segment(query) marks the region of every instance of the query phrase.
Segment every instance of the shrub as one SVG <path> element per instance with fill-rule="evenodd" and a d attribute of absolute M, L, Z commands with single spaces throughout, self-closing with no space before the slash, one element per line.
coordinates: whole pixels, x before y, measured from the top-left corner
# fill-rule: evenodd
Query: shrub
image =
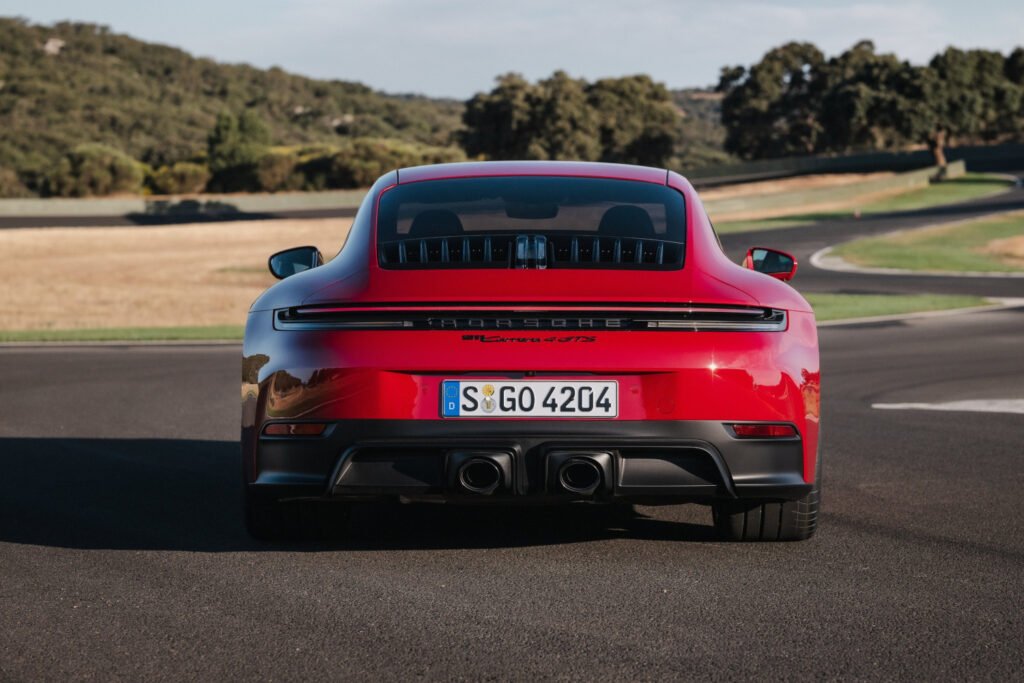
<path fill-rule="evenodd" d="M 20 198 L 34 196 L 23 183 L 16 172 L 11 169 L 4 167 L 0 167 L 0 198 Z"/>
<path fill-rule="evenodd" d="M 188 162 L 179 162 L 169 166 L 162 166 L 149 176 L 149 185 L 156 194 L 190 194 L 202 192 L 210 179 L 211 175 L 208 168 L 199 164 Z"/>
<path fill-rule="evenodd" d="M 229 192 L 248 191 L 259 191 L 258 166 L 261 159 L 267 155 L 270 136 L 267 127 L 254 112 L 247 110 L 238 117 L 226 112 L 218 115 L 215 125 L 208 138 L 208 163 L 213 176 L 210 189 Z"/>
<path fill-rule="evenodd" d="M 436 147 L 380 138 L 355 138 L 349 145 L 333 154 L 330 159 L 328 181 L 328 187 L 345 188 L 368 187 L 381 175 L 396 168 L 434 163 L 439 163 L 465 160 L 465 154 L 460 149 L 452 147 Z"/>
<path fill-rule="evenodd" d="M 72 197 L 101 196 L 116 193 L 135 193 L 140 192 L 144 174 L 141 165 L 119 150 L 100 144 L 87 143 L 76 147 L 64 155 L 46 179 L 46 193 L 50 195 Z"/>
<path fill-rule="evenodd" d="M 263 156 L 256 164 L 256 180 L 261 191 L 272 192 L 303 189 L 304 179 L 301 173 L 297 172 L 298 158 L 289 151 L 273 151 Z"/>

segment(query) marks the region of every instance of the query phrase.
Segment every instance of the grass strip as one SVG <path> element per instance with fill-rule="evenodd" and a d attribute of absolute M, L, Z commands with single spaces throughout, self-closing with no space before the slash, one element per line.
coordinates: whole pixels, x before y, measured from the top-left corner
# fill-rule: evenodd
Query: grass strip
<path fill-rule="evenodd" d="M 197 327 L 114 328 L 92 329 L 34 330 L 0 331 L 0 342 L 87 342 L 110 341 L 198 341 L 221 340 L 241 340 L 244 332 L 244 326 L 201 326 Z"/>
<path fill-rule="evenodd" d="M 989 217 L 955 225 L 934 227 L 856 240 L 841 245 L 830 252 L 853 264 L 866 267 L 891 268 L 925 271 L 973 272 L 999 272 L 1024 271 L 1024 261 L 1012 260 L 985 248 L 993 241 L 1024 236 L 1024 212 L 994 217 Z"/>
<path fill-rule="evenodd" d="M 813 306 L 818 322 L 879 316 L 906 314 L 911 313 L 972 307 L 985 305 L 989 302 L 983 297 L 960 295 L 934 295 L 930 294 L 912 295 L 876 295 L 817 293 L 803 293 L 805 297 Z"/>

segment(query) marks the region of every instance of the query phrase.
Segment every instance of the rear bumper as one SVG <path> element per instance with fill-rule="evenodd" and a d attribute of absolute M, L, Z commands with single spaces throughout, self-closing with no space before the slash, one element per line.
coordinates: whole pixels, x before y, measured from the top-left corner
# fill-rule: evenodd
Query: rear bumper
<path fill-rule="evenodd" d="M 802 439 L 737 439 L 719 421 L 627 420 L 569 422 L 558 420 L 342 420 L 332 422 L 320 437 L 282 437 L 260 436 L 245 472 L 252 493 L 274 499 L 299 498 L 332 498 L 342 500 L 367 500 L 397 498 L 444 500 L 454 502 L 486 502 L 523 503 L 579 499 L 618 500 L 653 504 L 743 498 L 790 500 L 804 496 L 812 487 L 804 481 L 804 456 Z M 504 472 L 500 486 L 487 495 L 469 493 L 459 486 L 456 467 L 473 454 L 494 458 Z M 572 494 L 559 485 L 558 464 L 575 455 L 594 458 L 605 471 L 601 483 L 591 495 Z"/>

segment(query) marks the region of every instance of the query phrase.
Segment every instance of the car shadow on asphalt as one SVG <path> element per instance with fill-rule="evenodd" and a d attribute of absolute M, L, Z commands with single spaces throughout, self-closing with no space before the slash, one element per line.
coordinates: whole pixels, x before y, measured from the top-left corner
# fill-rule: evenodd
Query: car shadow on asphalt
<path fill-rule="evenodd" d="M 508 507 L 364 504 L 355 506 L 348 532 L 326 542 L 276 545 L 252 541 L 243 529 L 238 442 L 161 439 L 0 438 L 0 542 L 83 549 L 135 549 L 222 552 L 290 549 L 309 552 L 343 550 L 408 550 L 517 547 L 572 543 L 621 538 L 669 541 L 711 542 L 717 539 L 712 526 L 657 518 L 617 507 L 578 505 L 554 507 Z"/>

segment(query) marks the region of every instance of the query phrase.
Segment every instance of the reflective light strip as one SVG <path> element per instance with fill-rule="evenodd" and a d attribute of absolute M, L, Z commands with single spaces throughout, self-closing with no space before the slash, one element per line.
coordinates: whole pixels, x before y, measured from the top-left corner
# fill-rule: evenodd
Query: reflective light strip
<path fill-rule="evenodd" d="M 327 425 L 323 423 L 272 423 L 265 426 L 262 433 L 267 436 L 320 436 L 325 430 Z"/>
<path fill-rule="evenodd" d="M 385 321 L 296 321 L 278 319 L 276 323 L 287 329 L 296 330 L 325 330 L 332 329 L 336 330 L 355 329 L 394 329 L 413 328 L 415 325 L 413 321 L 403 320 Z"/>
<path fill-rule="evenodd" d="M 448 305 L 440 304 L 416 304 L 400 305 L 388 304 L 358 307 L 354 306 L 312 306 L 294 309 L 298 315 L 312 314 L 384 312 L 419 313 L 427 312 L 433 315 L 448 313 L 473 312 L 488 313 L 496 315 L 512 315 L 520 313 L 546 313 L 551 314 L 565 312 L 603 314 L 652 313 L 675 314 L 723 314 L 761 316 L 769 309 L 756 307 L 709 307 L 689 306 L 681 307 L 644 305 L 636 306 L 618 306 L 614 304 L 599 306 L 521 305 L 495 303 L 487 306 L 471 305 Z M 290 309 L 279 309 L 279 314 Z"/>
<path fill-rule="evenodd" d="M 275 312 L 274 325 L 277 330 L 472 330 L 476 331 L 503 330 L 649 331 L 654 330 L 679 331 L 726 331 L 777 332 L 787 328 L 786 311 L 773 309 L 709 308 L 663 309 L 622 309 L 611 311 L 605 309 L 565 308 L 496 310 L 492 308 L 428 309 L 417 310 L 401 309 L 347 309 L 318 307 L 306 309 L 283 309 Z M 359 319 L 359 315 L 386 314 L 408 316 L 413 319 Z M 639 312 L 647 313 L 676 314 L 681 318 L 661 319 L 635 316 Z M 576 315 L 563 316 L 570 312 Z"/>
<path fill-rule="evenodd" d="M 711 330 L 736 331 L 764 331 L 768 332 L 785 330 L 787 322 L 786 315 L 782 314 L 778 319 L 767 321 L 749 321 L 745 320 L 729 321 L 675 320 L 658 320 L 646 321 L 648 328 L 657 329 L 690 330 L 692 331 Z"/>
<path fill-rule="evenodd" d="M 734 436 L 739 439 L 790 439 L 798 436 L 796 429 L 792 425 L 783 423 L 777 424 L 751 424 L 731 424 L 727 425 L 732 431 Z"/>

